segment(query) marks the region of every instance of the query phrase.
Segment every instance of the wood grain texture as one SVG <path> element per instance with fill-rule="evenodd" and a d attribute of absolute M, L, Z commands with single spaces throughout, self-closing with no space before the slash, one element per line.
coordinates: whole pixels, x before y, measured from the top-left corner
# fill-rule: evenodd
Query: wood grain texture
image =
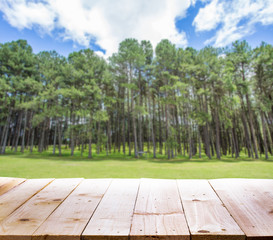
<path fill-rule="evenodd" d="M 58 206 L 74 189 L 83 179 L 57 179 L 52 182 L 15 211 L 1 222 L 0 227 L 0 240 L 20 240 L 31 239 L 32 235 L 35 231 L 45 220 Z"/>
<path fill-rule="evenodd" d="M 137 198 L 133 219 L 130 235 L 130 239 L 135 240 L 153 239 L 182 240 L 189 240 L 190 236 L 189 232 L 183 211 L 178 191 L 176 180 L 143 179 L 142 178 L 140 185 L 139 192 Z"/>
<path fill-rule="evenodd" d="M 82 239 L 87 240 L 107 240 L 119 240 L 128 239 L 129 234 L 132 220 L 135 203 L 139 185 L 139 180 L 131 179 L 118 179 L 113 181 L 101 201 L 93 216 L 87 226 L 82 235 Z"/>
<path fill-rule="evenodd" d="M 186 239 L 199 240 L 265 240 L 273 240 L 273 180 L 247 179 L 193 180 L 177 180 L 144 179 L 140 180 L 134 179 L 117 179 L 112 181 L 108 179 L 91 179 L 87 180 L 77 179 L 30 179 L 23 182 L 6 178 L 0 178 L 0 186 L 12 186 L 1 188 L 6 190 L 0 197 L 0 240 L 90 240 L 123 240 L 127 239 L 134 240 L 154 239 L 165 240 L 182 240 Z M 189 225 L 190 233 L 186 225 Z"/>
<path fill-rule="evenodd" d="M 218 180 L 210 180 L 210 183 L 230 213 L 247 236 L 247 239 L 255 240 L 262 239 L 273 239 L 273 180 L 249 179 L 220 179 Z"/>
<path fill-rule="evenodd" d="M 190 231 L 192 240 L 213 240 L 217 239 L 222 240 L 241 240 L 245 239 L 245 235 L 226 209 L 223 205 L 210 185 L 207 180 L 178 180 L 178 185 L 181 198 L 184 210 Z"/>
<path fill-rule="evenodd" d="M 51 182 L 54 180 L 52 179 L 29 179 L 31 180 L 27 180 L 23 183 L 0 196 L 0 224 L 3 219 L 4 219 L 19 207 L 23 204 Z"/>
<path fill-rule="evenodd" d="M 4 194 L 5 193 L 11 189 L 15 187 L 25 181 L 27 179 L 19 178 L 12 178 L 4 177 L 0 177 L 0 195 Z"/>
<path fill-rule="evenodd" d="M 64 201 L 49 217 L 37 230 L 33 235 L 31 239 L 38 240 L 80 240 L 82 233 L 89 220 L 107 189 L 111 181 L 110 179 L 89 179 L 83 181 Z"/>

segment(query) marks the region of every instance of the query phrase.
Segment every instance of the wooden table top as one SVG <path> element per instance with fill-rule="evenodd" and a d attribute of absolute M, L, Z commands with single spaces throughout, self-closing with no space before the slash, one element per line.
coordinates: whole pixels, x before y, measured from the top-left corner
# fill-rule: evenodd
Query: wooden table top
<path fill-rule="evenodd" d="M 0 240 L 23 240 L 27 239 L 42 240 L 92 240 L 121 240 L 125 239 L 136 240 L 158 239 L 175 240 L 241 240 L 245 239 L 256 240 L 273 239 L 273 180 L 257 179 L 228 179 L 206 180 L 174 180 L 152 179 L 26 179 L 0 178 Z"/>

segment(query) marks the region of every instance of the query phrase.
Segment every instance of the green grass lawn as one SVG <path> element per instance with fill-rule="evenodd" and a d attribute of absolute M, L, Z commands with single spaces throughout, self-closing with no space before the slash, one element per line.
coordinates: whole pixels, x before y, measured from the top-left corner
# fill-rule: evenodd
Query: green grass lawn
<path fill-rule="evenodd" d="M 60 157 L 52 155 L 50 150 L 42 153 L 13 153 L 8 151 L 6 155 L 0 155 L 0 176 L 9 177 L 36 178 L 70 178 L 74 177 L 95 178 L 152 178 L 181 179 L 202 179 L 225 178 L 273 178 L 273 156 L 268 160 L 255 160 L 242 157 L 236 160 L 229 157 L 224 157 L 220 160 L 214 159 L 210 160 L 204 155 L 202 159 L 194 158 L 191 160 L 181 156 L 169 161 L 161 155 L 161 159 L 155 159 L 143 157 L 141 159 L 137 159 L 119 154 L 112 154 L 108 157 L 104 154 L 97 156 L 95 155 L 93 159 L 89 159 L 85 156 L 81 157 L 78 151 L 74 157 L 69 156 L 69 150 L 64 151 L 64 155 Z"/>

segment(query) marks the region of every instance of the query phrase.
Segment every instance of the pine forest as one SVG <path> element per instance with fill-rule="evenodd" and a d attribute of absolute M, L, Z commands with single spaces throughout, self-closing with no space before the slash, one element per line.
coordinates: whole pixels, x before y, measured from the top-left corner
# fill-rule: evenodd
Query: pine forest
<path fill-rule="evenodd" d="M 105 153 L 109 155 L 118 153 L 137 158 L 148 152 L 152 158 L 162 157 L 170 159 L 180 156 L 195 157 L 220 158 L 227 155 L 237 158 L 244 153 L 250 158 L 266 158 L 273 153 L 273 46 L 262 42 L 259 47 L 252 49 L 246 41 L 237 41 L 227 48 L 206 47 L 199 50 L 191 48 L 178 48 L 167 39 L 163 40 L 156 46 L 145 40 L 140 42 L 135 39 L 126 39 L 120 43 L 118 51 L 107 59 L 99 56 L 92 50 L 86 49 L 71 53 L 67 58 L 60 55 L 55 51 L 46 51 L 34 54 L 31 46 L 24 39 L 0 44 L 0 153 L 5 154 L 7 150 L 15 152 L 37 151 L 42 152 L 52 147 L 53 154 L 61 155 L 64 148 L 68 149 L 73 157 L 75 149 L 79 149 L 82 155 L 91 158 L 95 154 Z"/>

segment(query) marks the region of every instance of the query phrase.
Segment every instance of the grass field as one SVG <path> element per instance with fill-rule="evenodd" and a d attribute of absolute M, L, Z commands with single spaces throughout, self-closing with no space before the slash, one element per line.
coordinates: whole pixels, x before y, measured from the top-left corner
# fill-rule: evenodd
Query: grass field
<path fill-rule="evenodd" d="M 220 160 L 214 159 L 210 160 L 205 156 L 201 159 L 196 158 L 190 159 L 180 156 L 172 160 L 168 160 L 161 156 L 160 159 L 151 159 L 152 154 L 146 158 L 137 159 L 119 154 L 112 154 L 108 157 L 104 154 L 97 156 L 95 154 L 93 159 L 89 159 L 85 156 L 81 157 L 79 152 L 76 151 L 75 156 L 71 157 L 67 149 L 61 157 L 52 155 L 51 150 L 42 153 L 13 153 L 8 150 L 6 155 L 0 155 L 0 176 L 30 178 L 47 178 L 51 177 L 58 178 L 70 178 L 74 177 L 95 178 L 158 178 L 175 179 L 179 178 L 184 179 L 202 179 L 225 178 L 273 178 L 273 157 L 271 156 L 269 160 L 255 160 L 247 158 L 244 156 L 236 160 L 229 157 L 224 157 Z"/>

